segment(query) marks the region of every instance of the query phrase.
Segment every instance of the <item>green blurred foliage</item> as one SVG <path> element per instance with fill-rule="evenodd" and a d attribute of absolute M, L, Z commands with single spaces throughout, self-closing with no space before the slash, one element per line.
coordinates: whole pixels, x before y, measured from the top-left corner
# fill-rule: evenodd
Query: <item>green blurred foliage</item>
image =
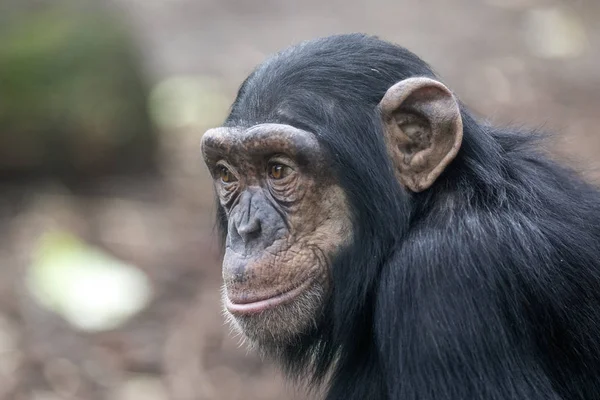
<path fill-rule="evenodd" d="M 0 24 L 0 172 L 35 171 L 63 175 L 84 175 L 144 170 L 153 167 L 156 139 L 147 111 L 147 89 L 138 61 L 136 49 L 125 25 L 106 9 L 83 2 L 55 1 L 39 6 L 13 10 L 9 18 L 3 18 Z"/>
<path fill-rule="evenodd" d="M 41 305 L 63 316 L 72 326 L 85 331 L 99 331 L 115 329 L 142 310 L 151 299 L 151 285 L 146 275 L 139 269 L 87 244 L 76 236 L 64 231 L 51 230 L 45 233 L 40 239 L 31 265 L 28 270 L 27 283 L 30 291 Z"/>

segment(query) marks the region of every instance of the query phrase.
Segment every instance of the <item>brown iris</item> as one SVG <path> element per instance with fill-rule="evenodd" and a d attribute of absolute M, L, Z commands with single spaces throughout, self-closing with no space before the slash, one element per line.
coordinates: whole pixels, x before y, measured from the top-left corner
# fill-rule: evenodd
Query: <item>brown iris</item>
<path fill-rule="evenodd" d="M 274 163 L 269 166 L 269 176 L 271 179 L 278 180 L 288 176 L 291 171 L 292 170 L 288 167 L 282 164 L 276 163 Z"/>
<path fill-rule="evenodd" d="M 231 172 L 230 172 L 228 168 L 221 166 L 219 170 L 220 179 L 225 183 L 230 183 L 234 181 L 235 181 L 235 179 Z"/>

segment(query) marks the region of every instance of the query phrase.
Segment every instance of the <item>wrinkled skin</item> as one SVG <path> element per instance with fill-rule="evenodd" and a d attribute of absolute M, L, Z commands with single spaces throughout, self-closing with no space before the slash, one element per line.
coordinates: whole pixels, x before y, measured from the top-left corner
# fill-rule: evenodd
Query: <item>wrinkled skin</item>
<path fill-rule="evenodd" d="M 202 147 L 206 163 L 213 175 L 217 194 L 228 219 L 226 247 L 223 265 L 223 303 L 232 324 L 249 339 L 262 347 L 275 347 L 292 341 L 300 334 L 313 328 L 322 312 L 322 306 L 331 288 L 329 265 L 335 254 L 351 238 L 348 208 L 343 192 L 336 184 L 325 153 L 311 133 L 282 124 L 262 124 L 248 128 L 217 128 L 209 131 L 203 136 Z"/>

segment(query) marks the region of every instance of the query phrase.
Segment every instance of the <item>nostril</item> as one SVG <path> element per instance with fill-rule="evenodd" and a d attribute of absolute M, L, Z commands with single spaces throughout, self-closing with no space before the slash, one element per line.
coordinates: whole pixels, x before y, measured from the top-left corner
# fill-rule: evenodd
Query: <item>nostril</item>
<path fill-rule="evenodd" d="M 240 236 L 245 237 L 251 235 L 251 234 L 259 232 L 261 228 L 259 219 L 257 218 L 253 218 L 247 222 L 238 225 L 237 230 Z"/>

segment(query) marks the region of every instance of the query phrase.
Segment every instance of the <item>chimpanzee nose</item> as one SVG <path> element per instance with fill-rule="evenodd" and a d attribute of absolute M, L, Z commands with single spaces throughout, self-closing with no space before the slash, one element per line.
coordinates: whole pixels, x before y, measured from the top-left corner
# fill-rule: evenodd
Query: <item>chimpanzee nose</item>
<path fill-rule="evenodd" d="M 237 224 L 236 225 L 237 232 L 245 244 L 253 238 L 257 237 L 260 233 L 261 229 L 261 225 L 260 220 L 257 215 L 249 215 L 246 220 Z"/>
<path fill-rule="evenodd" d="M 285 222 L 267 198 L 260 188 L 249 188 L 241 194 L 238 204 L 232 209 L 229 217 L 229 221 L 227 241 L 227 247 L 234 252 L 248 256 L 254 254 L 259 254 L 261 250 L 265 249 L 275 241 L 286 235 L 286 227 Z"/>

